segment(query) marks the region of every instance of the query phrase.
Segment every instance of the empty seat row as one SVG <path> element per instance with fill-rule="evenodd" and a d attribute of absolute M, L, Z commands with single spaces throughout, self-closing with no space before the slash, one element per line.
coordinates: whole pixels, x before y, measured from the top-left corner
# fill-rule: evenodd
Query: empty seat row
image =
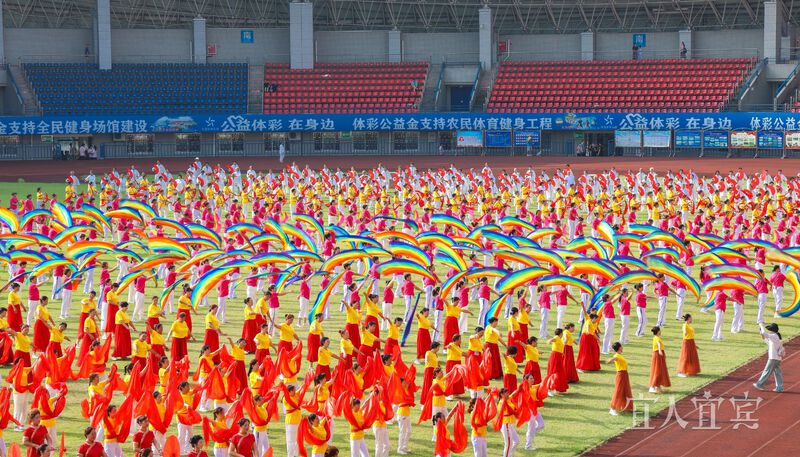
<path fill-rule="evenodd" d="M 154 114 L 167 111 L 208 113 L 219 112 L 245 112 L 247 104 L 247 86 L 248 68 L 246 64 L 115 64 L 111 70 L 101 70 L 94 64 L 24 64 L 23 70 L 42 108 L 43 114 L 58 115 L 96 114 L 101 113 L 124 114 Z"/>
<path fill-rule="evenodd" d="M 264 93 L 264 113 L 322 113 L 326 112 L 346 113 L 386 112 L 393 113 L 414 112 L 418 110 L 426 82 L 428 71 L 428 63 L 424 62 L 402 63 L 383 63 L 317 64 L 314 69 L 302 70 L 293 70 L 284 64 L 269 64 L 265 66 L 264 82 L 267 87 Z"/>
<path fill-rule="evenodd" d="M 683 111 L 722 109 L 735 93 L 755 64 L 754 59 L 704 59 L 690 60 L 676 59 L 633 61 L 606 61 L 504 62 L 499 69 L 487 106 L 490 112 L 512 112 L 564 110 L 606 111 L 636 109 L 667 109 Z"/>

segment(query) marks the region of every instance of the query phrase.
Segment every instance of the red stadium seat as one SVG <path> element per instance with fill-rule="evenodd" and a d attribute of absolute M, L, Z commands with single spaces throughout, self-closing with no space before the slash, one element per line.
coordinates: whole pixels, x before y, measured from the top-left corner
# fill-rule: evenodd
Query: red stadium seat
<path fill-rule="evenodd" d="M 278 91 L 264 93 L 264 112 L 274 112 L 279 105 L 289 112 L 305 112 L 314 113 L 335 112 L 348 113 L 371 112 L 417 112 L 426 82 L 429 64 L 425 62 L 413 62 L 391 63 L 355 63 L 317 64 L 313 70 L 292 70 L 285 64 L 270 64 L 265 66 L 265 83 L 278 84 Z M 412 83 L 416 80 L 416 89 Z"/>
<path fill-rule="evenodd" d="M 625 61 L 504 62 L 499 69 L 488 105 L 488 112 L 558 110 L 611 111 L 676 109 L 681 111 L 718 110 L 732 97 L 755 64 L 753 59 L 702 59 L 684 60 L 678 59 Z"/>

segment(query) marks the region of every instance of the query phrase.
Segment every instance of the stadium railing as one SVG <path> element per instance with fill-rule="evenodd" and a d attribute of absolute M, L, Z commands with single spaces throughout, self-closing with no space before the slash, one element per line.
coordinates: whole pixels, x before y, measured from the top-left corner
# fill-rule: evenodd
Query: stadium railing
<path fill-rule="evenodd" d="M 95 144 L 102 159 L 114 159 L 184 157 L 277 157 L 279 153 L 272 143 L 249 140 L 235 144 L 212 141 L 204 141 L 192 147 L 181 147 L 174 143 L 156 143 L 144 146 L 140 143 L 125 141 Z M 439 155 L 439 141 L 420 138 L 417 150 L 394 150 L 390 141 L 378 141 L 368 149 L 354 150 L 351 144 L 341 144 L 338 150 L 334 147 L 321 148 L 311 143 L 289 143 L 286 152 L 288 162 L 294 157 L 344 156 L 400 156 Z M 797 156 L 800 151 L 785 149 L 687 149 L 665 148 L 614 148 L 613 143 L 604 146 L 604 155 L 609 155 L 608 148 L 612 148 L 610 154 L 620 156 L 666 156 L 697 157 L 702 152 L 705 157 L 751 157 L 756 153 L 761 157 Z M 60 158 L 59 144 L 33 144 L 21 142 L 17 143 L 0 143 L 0 160 L 55 160 Z M 494 156 L 527 155 L 525 146 L 510 148 L 455 148 L 451 142 L 443 145 L 443 154 L 447 156 L 472 156 L 479 155 Z M 545 156 L 575 156 L 577 144 L 573 141 L 551 142 L 543 136 L 542 146 L 533 149 L 533 154 Z"/>
<path fill-rule="evenodd" d="M 552 61 L 583 60 L 583 53 L 579 51 L 512 51 L 502 54 L 501 60 L 508 61 Z M 733 48 L 729 49 L 692 49 L 686 60 L 712 58 L 733 58 L 760 57 L 760 52 L 758 48 Z M 680 58 L 679 48 L 672 50 L 650 50 L 643 48 L 638 51 L 638 60 L 669 59 L 676 59 Z M 594 60 L 632 60 L 633 52 L 631 48 L 614 51 L 593 51 Z"/>

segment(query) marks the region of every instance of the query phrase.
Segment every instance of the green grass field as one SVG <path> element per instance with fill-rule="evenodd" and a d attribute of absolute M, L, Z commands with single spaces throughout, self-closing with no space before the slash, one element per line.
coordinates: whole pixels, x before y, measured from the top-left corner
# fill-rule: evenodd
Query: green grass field
<path fill-rule="evenodd" d="M 726 317 L 724 342 L 710 342 L 714 314 L 701 313 L 688 296 L 685 311 L 694 315 L 702 372 L 699 377 L 679 378 L 674 375 L 681 341 L 680 322 L 674 320 L 675 306 L 673 297 L 669 301 L 667 325 L 663 332 L 673 387 L 662 395 L 647 394 L 652 340 L 648 337 L 634 338 L 624 351 L 628 359 L 634 397 L 643 396 L 656 399 L 650 406 L 652 413 L 668 406 L 671 396 L 678 400 L 766 351 L 755 325 L 755 302 L 750 296 L 745 306 L 746 331 L 735 335 L 729 333 L 732 310 Z M 545 421 L 545 428 L 536 438 L 537 451 L 523 451 L 525 429 L 519 429 L 521 443 L 516 455 L 570 456 L 578 454 L 632 426 L 631 415 L 610 416 L 608 412 L 614 377 L 613 365 L 604 365 L 602 372 L 581 375 L 581 382 L 571 385 L 567 394 L 547 399 L 541 412 Z M 57 424 L 59 433 L 66 432 L 67 455 L 72 455 L 83 439 L 82 432 L 87 423 L 81 416 L 79 403 L 85 397 L 86 381 L 71 382 L 67 408 Z M 414 425 L 410 446 L 413 456 L 432 455 L 430 424 Z M 0 199 L 7 204 L 10 192 L 15 191 L 22 196 L 39 186 L 63 195 L 63 184 L 13 183 L 0 183 Z M 241 300 L 246 289 L 240 284 L 237 299 L 229 300 L 229 322 L 222 328 L 228 335 L 240 335 L 243 318 Z M 286 455 L 282 416 L 279 422 L 270 425 L 269 432 L 276 456 Z M 338 336 L 335 331 L 344 326 L 344 315 L 332 311 L 331 318 L 323 324 L 327 334 L 333 337 L 331 347 L 338 348 Z M 335 422 L 334 443 L 346 455 L 348 447 L 345 419 L 339 418 Z M 781 331 L 785 339 L 800 334 L 800 326 L 796 319 L 780 319 Z M 290 287 L 281 301 L 283 311 L 297 313 L 296 287 Z M 84 294 L 77 293 L 72 302 L 73 315 L 66 334 L 75 339 L 79 303 Z M 489 433 L 489 455 L 499 455 L 503 446 L 500 433 Z M 414 331 L 403 351 L 405 362 L 413 361 L 415 344 Z M 396 425 L 390 427 L 391 455 L 395 455 L 398 432 Z M 658 305 L 651 300 L 648 309 L 649 324 L 654 326 Z M 4 434 L 7 443 L 21 442 L 21 434 L 8 430 Z M 567 322 L 577 319 L 579 309 L 571 303 L 568 309 Z M 549 352 L 545 344 L 539 344 L 542 355 L 541 366 L 545 369 Z M 196 356 L 201 343 L 191 343 L 189 355 Z M 160 294 L 161 290 L 148 283 L 148 296 Z M 366 439 L 371 454 L 374 449 L 372 434 L 367 432 Z M 42 294 L 50 295 L 52 283 L 42 286 Z M 631 318 L 630 334 L 635 333 L 636 315 Z M 53 313 L 60 307 L 60 301 L 53 301 L 50 306 Z M 124 452 L 133 453 L 130 441 L 123 445 Z M 416 422 L 419 412 L 419 407 L 412 414 L 412 422 Z M 502 321 L 499 328 L 504 336 L 507 326 Z M 531 314 L 532 322 L 538 322 L 539 314 Z M 332 303 L 338 304 L 339 294 L 332 296 Z M 312 294 L 320 290 L 316 282 L 312 287 Z M 550 328 L 555 328 L 555 316 L 551 316 Z M 3 271 L 0 276 L 6 283 L 7 272 Z M 299 335 L 305 340 L 305 331 L 299 328 Z M 395 302 L 396 309 L 402 309 L 402 303 Z M 202 316 L 197 316 L 194 321 L 202 323 Z M 201 428 L 195 425 L 195 432 L 201 434 Z M 619 319 L 614 334 L 619 334 Z M 215 302 L 217 297 L 211 294 L 210 301 Z M 122 397 L 116 397 L 114 403 L 119 403 Z M 422 382 L 420 368 L 418 386 Z M 196 333 L 197 338 L 202 339 L 202 333 Z M 463 455 L 472 454 L 468 448 Z M 471 319 L 470 328 L 476 323 Z"/>

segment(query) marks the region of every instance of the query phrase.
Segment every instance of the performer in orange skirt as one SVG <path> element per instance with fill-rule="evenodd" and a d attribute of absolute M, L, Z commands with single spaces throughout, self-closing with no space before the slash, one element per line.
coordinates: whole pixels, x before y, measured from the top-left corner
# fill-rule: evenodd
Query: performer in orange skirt
<path fill-rule="evenodd" d="M 96 291 L 90 291 L 89 296 L 81 300 L 81 312 L 79 316 L 79 334 L 81 333 L 81 329 L 83 329 L 83 323 L 88 316 L 91 309 L 97 309 L 96 296 Z M 115 329 L 116 322 L 112 317 L 111 319 L 112 330 L 111 334 Z M 110 324 L 107 322 L 106 327 Z"/>
<path fill-rule="evenodd" d="M 220 329 L 220 322 L 216 316 L 216 312 L 218 308 L 218 304 L 210 304 L 208 312 L 205 317 L 205 330 L 203 344 L 208 346 L 214 362 L 216 364 L 220 364 L 220 357 L 217 351 L 218 351 L 220 344 L 219 336 L 223 334 Z"/>
<path fill-rule="evenodd" d="M 23 305 L 19 294 L 20 288 L 20 284 L 15 282 L 11 285 L 8 297 L 7 318 L 8 327 L 15 331 L 21 331 L 23 321 L 22 318 L 22 309 L 27 313 L 27 308 Z"/>
<path fill-rule="evenodd" d="M 194 340 L 186 321 L 187 312 L 180 312 L 176 321 L 172 325 L 166 339 L 171 341 L 170 362 L 176 362 L 181 360 L 188 355 L 187 346 L 188 339 Z"/>
<path fill-rule="evenodd" d="M 56 326 L 47 308 L 48 300 L 47 296 L 42 296 L 36 309 L 36 318 L 33 327 L 33 346 L 32 348 L 34 352 L 42 352 L 46 350 L 49 344 L 50 338 L 50 328 Z"/>
<path fill-rule="evenodd" d="M 530 319 L 529 314 L 531 310 L 531 305 L 526 301 L 525 294 L 525 290 L 521 289 L 518 293 L 518 312 L 519 310 L 518 322 L 520 326 L 520 343 L 524 344 L 529 339 L 529 333 Z"/>
<path fill-rule="evenodd" d="M 380 327 L 378 318 L 385 318 L 379 306 L 376 302 L 378 296 L 374 294 L 370 294 L 366 296 L 365 305 L 365 309 L 366 315 L 364 321 L 365 329 L 371 321 L 376 324 L 372 331 L 373 331 L 374 336 L 380 338 Z"/>
<path fill-rule="evenodd" d="M 48 346 L 47 351 L 54 353 L 58 357 L 63 357 L 63 350 L 61 344 L 64 340 L 70 341 L 68 337 L 64 336 L 64 332 L 68 326 L 65 322 L 61 322 L 58 326 L 50 329 L 50 338 Z"/>
<path fill-rule="evenodd" d="M 515 359 L 517 348 L 516 346 L 509 346 L 507 349 L 507 355 L 504 356 L 503 373 L 504 371 L 503 380 L 503 387 L 512 392 L 516 390 L 517 386 L 517 377 L 518 365 Z"/>
<path fill-rule="evenodd" d="M 0 365 L 5 365 L 13 363 L 13 340 L 9 333 L 4 332 L 9 326 L 6 318 L 8 314 L 7 312 L 7 308 L 1 306 L 0 311 Z"/>
<path fill-rule="evenodd" d="M 359 348 L 361 345 L 360 333 L 361 319 L 361 313 L 359 309 L 348 304 L 344 303 L 346 318 L 345 331 L 346 329 L 355 348 Z M 355 294 L 354 300 L 359 295 Z"/>
<path fill-rule="evenodd" d="M 523 345 L 525 341 L 521 330 L 521 326 L 518 320 L 519 316 L 519 309 L 516 307 L 511 307 L 510 314 L 508 321 L 507 346 L 510 347 L 516 347 L 514 358 L 516 363 L 521 363 L 524 359 Z"/>
<path fill-rule="evenodd" d="M 400 349 L 399 343 L 400 339 L 400 329 L 403 323 L 403 319 L 399 317 L 395 318 L 393 323 L 389 323 L 386 344 L 384 345 L 384 349 L 383 354 L 388 355 L 394 355 L 395 351 L 399 351 Z"/>
<path fill-rule="evenodd" d="M 500 354 L 499 345 L 507 347 L 500 337 L 500 333 L 496 328 L 498 324 L 498 320 L 495 316 L 489 319 L 489 327 L 486 328 L 484 332 L 484 341 L 485 347 L 490 356 L 491 371 L 490 372 L 490 379 L 501 379 L 503 375 L 502 370 L 502 364 L 503 360 Z"/>
<path fill-rule="evenodd" d="M 425 365 L 423 375 L 423 380 L 420 403 L 424 405 L 432 385 L 434 377 L 434 370 L 440 367 L 439 365 L 437 353 L 440 347 L 440 342 L 432 342 L 428 351 L 427 350 L 424 357 L 425 361 Z"/>
<path fill-rule="evenodd" d="M 158 373 L 160 359 L 165 356 L 165 343 L 163 333 L 163 324 L 159 323 L 148 331 L 148 337 L 151 345 L 150 360 L 149 358 L 151 368 L 154 373 Z"/>
<path fill-rule="evenodd" d="M 623 348 L 621 342 L 616 342 L 611 346 L 615 353 L 606 363 L 614 363 L 616 371 L 615 386 L 610 405 L 609 413 L 616 416 L 620 411 L 633 412 L 633 407 L 632 394 L 630 382 L 628 374 L 628 363 L 622 354 Z"/>
<path fill-rule="evenodd" d="M 148 306 L 146 324 L 152 329 L 156 324 L 160 323 L 160 319 L 164 316 L 164 314 L 159 304 L 159 299 L 157 296 L 153 296 L 150 305 Z"/>
<path fill-rule="evenodd" d="M 584 313 L 584 322 L 580 340 L 576 366 L 578 372 L 597 371 L 601 370 L 600 363 L 600 350 L 598 336 L 599 316 L 594 313 L 588 314 Z"/>
<path fill-rule="evenodd" d="M 563 334 L 563 330 L 557 327 L 554 332 L 554 337 L 547 342 L 551 344 L 551 352 L 548 361 L 547 372 L 546 377 L 553 376 L 554 383 L 549 394 L 555 394 L 555 392 L 566 392 L 568 388 L 567 374 L 564 370 L 564 343 L 562 338 Z"/>
<path fill-rule="evenodd" d="M 14 346 L 13 361 L 22 360 L 24 367 L 31 367 L 31 340 L 28 335 L 31 327 L 26 324 L 22 324 L 20 331 L 15 331 L 9 328 L 4 331 L 8 332 L 14 339 Z"/>
<path fill-rule="evenodd" d="M 230 353 L 233 360 L 233 377 L 237 379 L 238 385 L 240 389 L 246 389 L 248 385 L 247 372 L 245 361 L 245 357 L 246 353 L 245 349 L 246 343 L 243 338 L 241 338 L 235 342 L 229 337 L 228 340 L 230 344 L 231 351 Z"/>
<path fill-rule="evenodd" d="M 90 310 L 86 319 L 83 324 L 83 334 L 82 334 L 79 352 L 77 359 L 78 365 L 82 365 L 84 358 L 89 352 L 92 342 L 96 341 L 99 337 L 98 327 L 96 321 L 97 313 L 97 309 Z"/>
<path fill-rule="evenodd" d="M 459 334 L 453 336 L 451 343 L 446 346 L 447 350 L 446 358 L 445 373 L 449 373 L 454 368 L 462 364 L 462 359 L 461 338 Z M 465 388 L 463 379 L 459 379 L 451 385 L 451 395 L 460 395 L 465 392 Z"/>
<path fill-rule="evenodd" d="M 432 345 L 431 341 L 431 322 L 428 317 L 429 315 L 429 309 L 424 308 L 416 315 L 418 323 L 417 343 L 416 344 L 417 353 L 416 362 L 417 364 L 422 363 L 422 360 L 426 358 L 427 351 L 431 349 Z"/>
<path fill-rule="evenodd" d="M 266 322 L 260 325 L 260 332 L 255 336 L 256 346 L 255 359 L 260 363 L 264 361 L 265 359 L 270 357 L 270 352 L 273 347 L 271 338 L 268 332 L 269 326 Z"/>
<path fill-rule="evenodd" d="M 539 353 L 537 345 L 538 339 L 534 336 L 530 336 L 524 346 L 526 363 L 524 369 L 523 374 L 532 376 L 534 385 L 540 384 L 542 379 L 540 366 L 539 363 Z"/>
<path fill-rule="evenodd" d="M 578 374 L 576 368 L 574 356 L 574 340 L 572 332 L 573 332 L 575 327 L 573 323 L 568 323 L 565 327 L 562 338 L 564 342 L 564 370 L 566 374 L 568 383 L 578 382 L 579 380 Z"/>
<path fill-rule="evenodd" d="M 127 313 L 128 307 L 128 302 L 121 302 L 115 317 L 114 348 L 112 355 L 114 359 L 124 359 L 130 357 L 131 353 L 131 332 L 136 330 Z"/>
<path fill-rule="evenodd" d="M 662 388 L 671 386 L 667 366 L 663 340 L 661 339 L 661 328 L 657 326 L 652 328 L 653 338 L 653 348 L 650 375 L 650 393 L 656 393 L 661 392 Z"/>
<path fill-rule="evenodd" d="M 350 338 L 349 333 L 346 329 L 339 330 L 340 340 L 340 355 L 346 368 L 350 369 L 353 365 L 356 355 L 358 351 L 353 344 Z"/>
<path fill-rule="evenodd" d="M 456 296 L 452 298 L 452 303 L 444 302 L 444 306 L 445 316 L 443 334 L 443 343 L 448 346 L 453 340 L 454 335 L 459 334 L 459 318 L 462 313 L 472 314 L 469 310 L 462 308 L 459 304 L 459 298 Z"/>
<path fill-rule="evenodd" d="M 252 298 L 246 297 L 244 301 L 244 321 L 242 329 L 241 338 L 245 340 L 245 346 L 244 348 L 247 353 L 253 353 L 256 351 L 254 337 L 259 332 L 259 328 L 257 320 L 258 313 L 254 310 Z"/>
<path fill-rule="evenodd" d="M 691 324 L 694 318 L 689 314 L 685 314 L 683 317 L 684 322 L 683 327 L 683 337 L 681 350 L 678 365 L 678 377 L 694 376 L 701 372 L 699 359 L 696 345 L 694 337 L 695 333 Z"/>
<path fill-rule="evenodd" d="M 105 300 L 107 305 L 104 333 L 110 335 L 114 333 L 115 325 L 115 316 L 120 302 L 119 293 L 119 283 L 112 283 L 106 294 Z M 78 338 L 80 339 L 82 330 L 82 326 L 79 326 L 79 334 Z"/>
<path fill-rule="evenodd" d="M 321 344 L 321 340 L 324 335 L 322 324 L 324 320 L 324 313 L 318 313 L 314 315 L 314 320 L 309 327 L 306 344 L 307 348 L 307 361 L 313 364 L 318 361 L 318 351 Z"/>
<path fill-rule="evenodd" d="M 366 366 L 367 360 L 371 359 L 375 351 L 380 351 L 380 344 L 385 342 L 375 336 L 375 328 L 378 325 L 371 321 L 364 329 L 361 336 L 361 345 L 359 348 L 359 353 L 357 357 L 357 360 L 360 366 Z"/>

